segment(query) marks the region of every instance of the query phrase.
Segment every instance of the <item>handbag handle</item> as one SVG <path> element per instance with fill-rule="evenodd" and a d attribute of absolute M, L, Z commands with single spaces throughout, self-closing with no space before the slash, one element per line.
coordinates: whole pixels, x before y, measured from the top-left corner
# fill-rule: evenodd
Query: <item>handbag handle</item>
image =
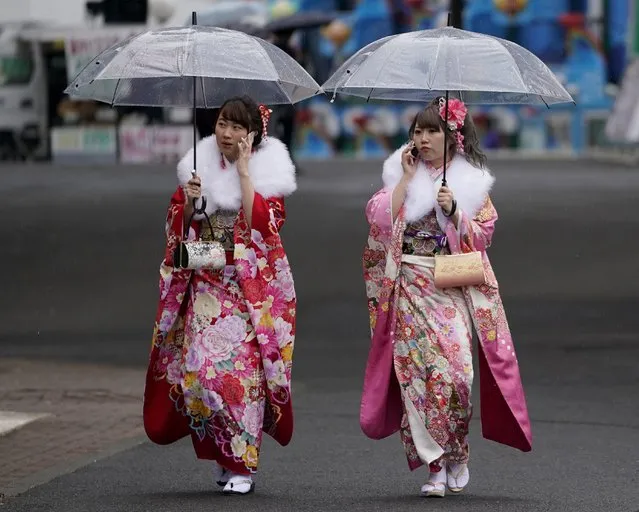
<path fill-rule="evenodd" d="M 179 268 L 184 268 L 182 262 L 186 252 L 186 248 L 189 242 L 184 240 L 184 224 L 183 222 L 181 240 L 175 248 L 173 255 L 173 266 Z M 202 207 L 198 209 L 195 206 L 195 199 L 193 202 L 193 212 L 188 220 L 187 229 L 190 229 L 190 226 L 196 213 L 203 213 L 211 231 L 211 235 L 213 235 L 213 228 L 209 216 L 205 213 L 206 203 L 206 198 L 202 196 Z M 200 231 L 200 240 L 202 237 Z"/>
<path fill-rule="evenodd" d="M 193 199 L 193 211 L 189 219 L 187 225 L 186 223 L 187 230 L 190 229 L 191 224 L 196 214 L 203 214 L 209 226 L 212 237 L 213 235 L 213 228 L 209 217 L 206 213 L 207 200 L 205 196 L 202 196 L 202 205 L 199 209 L 195 205 L 195 199 Z M 184 229 L 185 225 L 183 223 L 182 230 L 182 236 L 181 238 L 183 242 L 185 242 L 184 235 Z M 201 238 L 201 232 L 200 234 L 200 240 Z"/>

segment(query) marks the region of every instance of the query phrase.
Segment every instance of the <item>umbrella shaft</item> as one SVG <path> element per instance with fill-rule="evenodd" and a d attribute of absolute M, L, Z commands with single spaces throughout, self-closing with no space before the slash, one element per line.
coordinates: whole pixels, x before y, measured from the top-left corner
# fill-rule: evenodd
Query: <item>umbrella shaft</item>
<path fill-rule="evenodd" d="M 444 119 L 445 123 L 444 130 L 444 141 L 443 164 L 443 171 L 442 186 L 447 186 L 446 177 L 448 145 L 448 130 L 448 124 L 449 102 L 449 92 L 450 91 L 446 90 L 445 97 L 445 110 Z"/>

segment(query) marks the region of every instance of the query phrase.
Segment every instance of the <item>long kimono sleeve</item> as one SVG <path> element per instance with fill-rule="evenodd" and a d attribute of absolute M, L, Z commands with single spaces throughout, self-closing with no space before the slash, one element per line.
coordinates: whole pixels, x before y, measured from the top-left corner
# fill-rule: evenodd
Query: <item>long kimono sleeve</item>
<path fill-rule="evenodd" d="M 254 198 L 252 217 L 252 228 L 260 232 L 265 239 L 273 235 L 278 233 L 283 226 L 286 219 L 285 207 L 283 198 L 265 198 L 256 192 Z"/>
<path fill-rule="evenodd" d="M 256 194 L 254 199 L 252 224 L 249 228 L 242 208 L 235 229 L 235 246 L 234 261 L 241 288 L 247 304 L 252 325 L 259 340 L 259 348 L 267 386 L 267 403 L 264 415 L 263 430 L 284 446 L 289 443 L 293 433 L 293 417 L 290 385 L 296 321 L 296 295 L 292 273 L 279 233 L 286 219 L 284 201 L 281 197 L 269 198 Z"/>
<path fill-rule="evenodd" d="M 184 218 L 184 212 L 186 197 L 182 187 L 178 187 L 171 198 L 167 213 L 165 226 L 166 244 L 163 264 L 169 267 L 173 267 L 173 256 L 176 246 L 184 239 L 191 240 L 196 237 L 196 232 L 197 222 L 193 221 L 186 236 L 184 232 L 185 228 L 184 224 L 187 219 Z"/>
<path fill-rule="evenodd" d="M 447 230 L 447 236 L 453 252 L 469 252 L 474 250 L 484 252 L 490 247 L 498 215 L 489 196 L 486 197 L 482 206 L 474 217 L 470 217 L 467 213 L 462 211 L 457 227 L 450 221 Z"/>
<path fill-rule="evenodd" d="M 392 194 L 393 190 L 389 188 L 384 188 L 376 193 L 368 202 L 365 210 L 368 223 L 372 226 L 376 227 L 382 232 L 390 234 L 392 233 L 393 226 L 392 209 Z"/>
<path fill-rule="evenodd" d="M 384 287 L 384 279 L 388 252 L 393 234 L 393 229 L 400 226 L 399 220 L 403 215 L 403 206 L 396 223 L 393 222 L 391 206 L 393 189 L 385 188 L 376 193 L 368 202 L 365 211 L 367 220 L 370 225 L 368 240 L 363 255 L 363 274 L 366 286 L 371 332 L 372 336 L 376 326 L 380 295 Z"/>

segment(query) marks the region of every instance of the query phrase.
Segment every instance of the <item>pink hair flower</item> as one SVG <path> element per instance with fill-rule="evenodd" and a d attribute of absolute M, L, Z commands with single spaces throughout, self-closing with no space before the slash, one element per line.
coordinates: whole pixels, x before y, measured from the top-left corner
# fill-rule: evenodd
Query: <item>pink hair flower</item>
<path fill-rule="evenodd" d="M 468 111 L 466 106 L 461 100 L 454 98 L 448 100 L 448 119 L 445 119 L 446 111 L 446 101 L 444 98 L 440 98 L 439 105 L 439 113 L 441 118 L 446 121 L 447 125 L 450 130 L 458 130 L 464 126 L 464 122 Z"/>

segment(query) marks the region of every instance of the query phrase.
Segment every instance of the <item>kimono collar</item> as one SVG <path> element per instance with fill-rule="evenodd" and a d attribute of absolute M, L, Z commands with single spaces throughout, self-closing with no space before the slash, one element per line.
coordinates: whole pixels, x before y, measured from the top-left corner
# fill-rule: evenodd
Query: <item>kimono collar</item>
<path fill-rule="evenodd" d="M 460 209 L 472 216 L 478 212 L 491 189 L 495 179 L 488 169 L 479 169 L 467 161 L 465 157 L 457 155 L 447 164 L 447 185 L 452 191 Z M 425 163 L 419 160 L 416 174 L 409 183 L 405 203 L 405 218 L 407 222 L 414 222 L 420 219 L 435 209 L 438 217 L 442 217 L 441 210 L 436 202 L 437 194 L 442 182 L 442 174 L 433 180 Z M 401 157 L 404 145 L 388 157 L 383 166 L 382 178 L 385 187 L 394 188 L 399 182 L 403 174 L 401 162 Z"/>
<path fill-rule="evenodd" d="M 203 138 L 197 145 L 197 172 L 202 182 L 202 194 L 207 197 L 207 213 L 211 214 L 219 209 L 238 210 L 241 206 L 241 189 L 236 162 L 231 162 L 222 155 L 214 136 Z M 287 148 L 280 140 L 270 136 L 262 141 L 249 160 L 249 172 L 256 192 L 266 198 L 289 196 L 297 189 L 295 168 Z M 177 165 L 177 176 L 180 185 L 185 185 L 191 177 L 193 166 L 193 150 L 191 148 Z"/>

